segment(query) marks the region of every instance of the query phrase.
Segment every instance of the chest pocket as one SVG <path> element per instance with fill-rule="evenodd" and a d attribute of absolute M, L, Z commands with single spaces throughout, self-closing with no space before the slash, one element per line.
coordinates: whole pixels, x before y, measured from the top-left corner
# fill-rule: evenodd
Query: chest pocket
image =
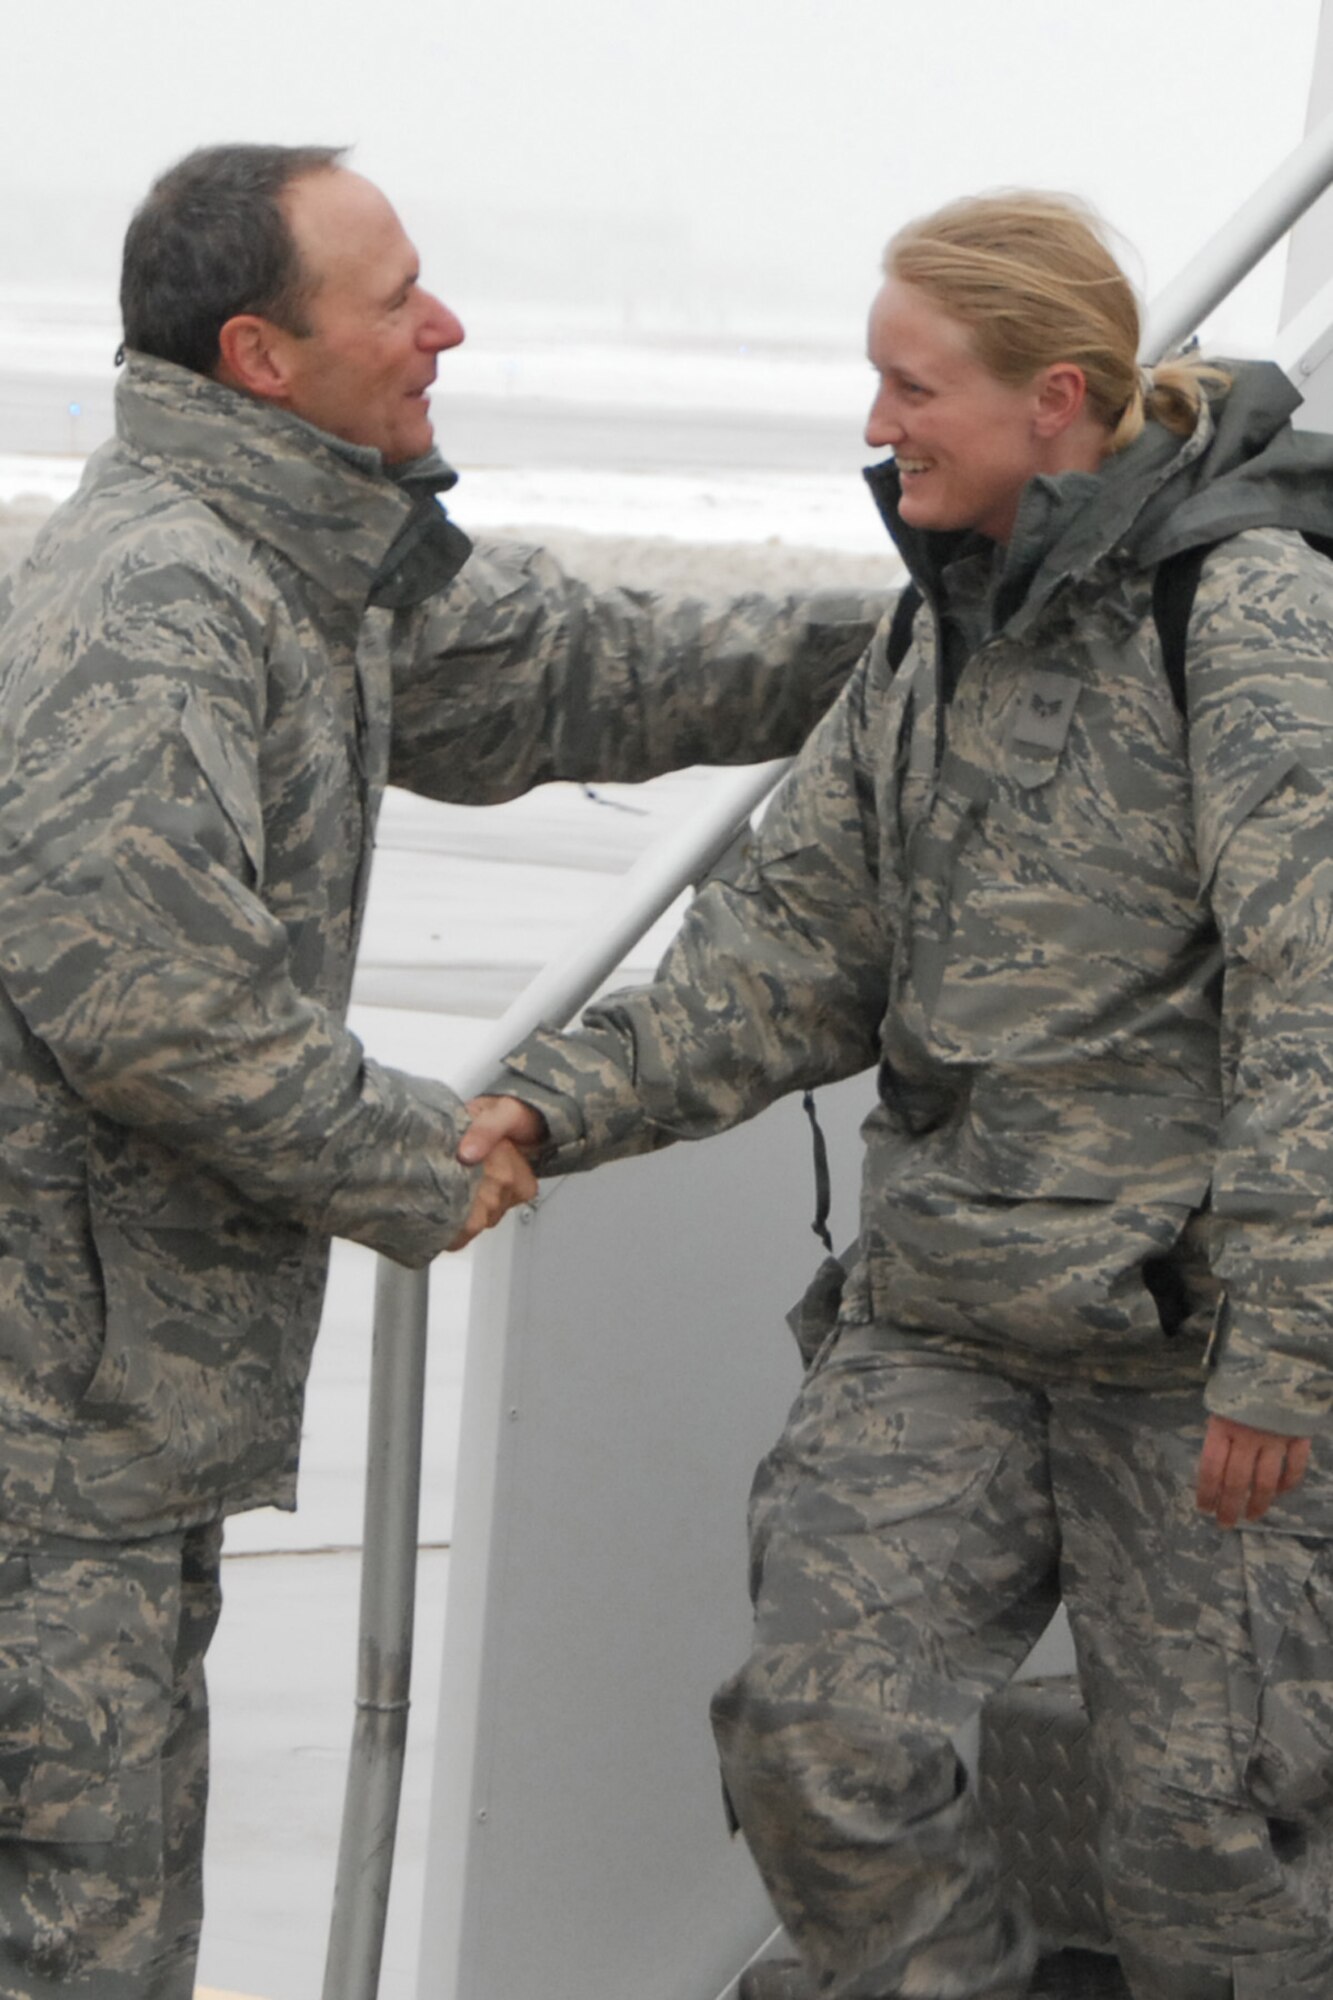
<path fill-rule="evenodd" d="M 1051 811 L 1047 796 L 1063 764 L 1082 683 L 1072 675 L 1030 668 L 1006 700 L 1004 717 L 957 716 L 936 779 L 910 841 L 910 988 L 918 1008 L 938 1027 L 983 1035 L 987 1043 L 1008 1039 L 1029 1013 L 1033 995 L 1018 977 L 1043 959 L 1052 914 Z"/>
<path fill-rule="evenodd" d="M 995 790 L 995 777 L 951 752 L 945 753 L 927 808 L 910 831 L 907 847 L 907 878 L 903 918 L 900 924 L 900 976 L 908 980 L 917 1002 L 929 1016 L 935 1009 L 967 896 L 964 857 L 988 816 Z"/>

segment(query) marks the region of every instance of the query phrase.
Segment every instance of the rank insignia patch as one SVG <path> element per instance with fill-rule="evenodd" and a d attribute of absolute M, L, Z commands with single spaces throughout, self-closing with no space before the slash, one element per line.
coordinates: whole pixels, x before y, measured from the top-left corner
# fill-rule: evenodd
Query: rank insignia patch
<path fill-rule="evenodd" d="M 1029 675 L 1020 705 L 1010 731 L 1010 739 L 1015 745 L 1057 751 L 1064 746 L 1082 683 L 1074 676 L 1044 671 L 1035 671 Z"/>

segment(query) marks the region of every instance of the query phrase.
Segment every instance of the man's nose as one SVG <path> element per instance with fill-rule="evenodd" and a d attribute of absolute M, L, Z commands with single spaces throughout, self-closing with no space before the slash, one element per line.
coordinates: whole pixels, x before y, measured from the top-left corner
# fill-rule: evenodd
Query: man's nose
<path fill-rule="evenodd" d="M 465 331 L 461 321 L 454 312 L 441 301 L 430 295 L 430 308 L 423 322 L 421 336 L 423 344 L 432 352 L 439 352 L 456 347 L 462 343 L 465 337 Z"/>

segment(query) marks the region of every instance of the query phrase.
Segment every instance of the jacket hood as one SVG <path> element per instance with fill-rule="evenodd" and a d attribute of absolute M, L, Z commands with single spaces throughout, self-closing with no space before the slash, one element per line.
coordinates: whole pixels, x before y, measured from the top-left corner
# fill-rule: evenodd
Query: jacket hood
<path fill-rule="evenodd" d="M 997 622 L 1025 622 L 1061 583 L 1109 563 L 1124 571 L 1146 568 L 1186 548 L 1211 545 L 1250 527 L 1279 526 L 1333 538 L 1333 437 L 1293 430 L 1289 419 L 1302 400 L 1276 363 L 1225 363 L 1233 378 L 1229 392 L 1206 405 L 1193 434 L 1183 439 L 1150 422 L 1137 440 L 1093 473 L 1074 472 L 1031 480 L 1022 494 L 1012 539 L 1000 557 L 995 604 Z M 890 459 L 868 469 L 865 475 L 878 508 L 912 575 L 928 595 L 937 596 L 944 569 L 971 549 L 995 550 L 978 534 L 916 531 L 900 518 L 898 469 Z"/>
<path fill-rule="evenodd" d="M 1135 551 L 1146 565 L 1191 547 L 1207 546 L 1254 527 L 1280 527 L 1322 538 L 1333 537 L 1333 436 L 1292 428 L 1291 417 L 1304 400 L 1275 362 L 1226 363 L 1234 379 L 1230 392 L 1212 404 L 1213 435 L 1206 451 L 1144 509 L 1134 536 Z"/>
<path fill-rule="evenodd" d="M 288 561 L 334 596 L 395 608 L 420 602 L 452 582 L 472 551 L 469 539 L 448 517 L 436 496 L 457 483 L 457 475 L 436 452 L 401 466 L 386 467 L 379 451 L 347 443 L 275 407 L 174 364 L 131 351 L 115 390 L 118 447 L 148 461 L 169 480 L 174 467 L 187 468 L 191 490 L 244 534 L 275 546 Z"/>

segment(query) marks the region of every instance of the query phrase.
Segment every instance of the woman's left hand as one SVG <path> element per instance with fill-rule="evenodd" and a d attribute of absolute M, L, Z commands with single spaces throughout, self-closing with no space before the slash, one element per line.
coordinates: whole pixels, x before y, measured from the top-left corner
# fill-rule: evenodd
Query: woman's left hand
<path fill-rule="evenodd" d="M 1311 1449 L 1311 1440 L 1257 1429 L 1215 1414 L 1209 1418 L 1199 1464 L 1196 1494 L 1199 1510 L 1214 1515 L 1220 1527 L 1233 1527 L 1240 1519 L 1255 1520 L 1261 1518 L 1278 1495 L 1296 1488 L 1304 1474 Z"/>

